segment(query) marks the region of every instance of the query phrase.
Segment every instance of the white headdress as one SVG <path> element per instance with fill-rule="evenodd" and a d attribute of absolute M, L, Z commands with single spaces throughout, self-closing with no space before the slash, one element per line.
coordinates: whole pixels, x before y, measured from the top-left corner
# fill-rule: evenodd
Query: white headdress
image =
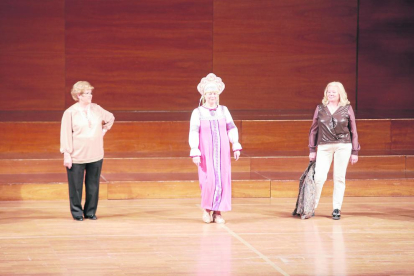
<path fill-rule="evenodd" d="M 214 73 L 209 73 L 206 77 L 202 78 L 199 84 L 198 83 L 197 89 L 202 96 L 206 92 L 218 92 L 218 95 L 222 93 L 225 87 L 225 84 L 223 83 L 221 78 L 216 76 Z"/>

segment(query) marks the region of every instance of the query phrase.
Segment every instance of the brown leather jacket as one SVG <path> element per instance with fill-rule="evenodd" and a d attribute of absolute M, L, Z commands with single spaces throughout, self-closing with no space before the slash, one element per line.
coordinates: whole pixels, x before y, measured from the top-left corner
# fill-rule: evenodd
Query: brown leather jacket
<path fill-rule="evenodd" d="M 358 155 L 360 148 L 354 112 L 351 106 L 352 105 L 340 106 L 332 115 L 327 106 L 321 104 L 316 107 L 313 118 L 313 122 L 309 134 L 309 146 L 310 152 L 315 152 L 317 145 L 335 143 L 352 143 L 352 155 Z"/>

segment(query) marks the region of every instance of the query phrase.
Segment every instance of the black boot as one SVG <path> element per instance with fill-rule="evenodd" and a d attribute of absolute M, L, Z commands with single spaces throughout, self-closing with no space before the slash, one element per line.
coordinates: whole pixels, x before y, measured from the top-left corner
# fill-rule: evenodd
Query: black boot
<path fill-rule="evenodd" d="M 333 213 L 332 214 L 332 218 L 335 220 L 339 220 L 341 216 L 341 211 L 338 209 L 334 209 Z"/>

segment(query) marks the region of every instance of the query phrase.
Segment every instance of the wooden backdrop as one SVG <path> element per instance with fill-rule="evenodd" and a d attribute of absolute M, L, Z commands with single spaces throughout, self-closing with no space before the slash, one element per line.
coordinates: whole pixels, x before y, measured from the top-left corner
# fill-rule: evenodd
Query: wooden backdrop
<path fill-rule="evenodd" d="M 360 7 L 358 61 L 358 109 L 403 109 L 414 110 L 414 1 L 403 0 L 391 1 L 365 1 L 360 1 Z"/>
<path fill-rule="evenodd" d="M 2 89 L 2 95 L 0 101 L 0 110 L 62 110 L 65 106 L 65 99 L 64 95 L 65 83 L 65 2 L 61 0 L 1 0 L 0 5 L 0 81 Z"/>
<path fill-rule="evenodd" d="M 235 110 L 279 109 L 292 110 L 313 109 L 322 97 L 322 92 L 327 83 L 335 80 L 343 82 L 353 105 L 358 109 L 413 109 L 414 93 L 413 65 L 414 61 L 414 2 L 401 0 L 328 1 L 324 0 L 305 1 L 301 0 L 242 0 L 238 1 L 202 0 L 156 0 L 146 1 L 122 0 L 1 0 L 0 5 L 0 81 L 3 89 L 0 104 L 0 111 L 33 110 L 63 110 L 74 103 L 69 94 L 71 86 L 78 80 L 89 80 L 95 87 L 95 101 L 109 110 L 191 110 L 196 106 L 199 98 L 196 87 L 201 78 L 212 71 L 223 78 L 227 87 L 220 101 Z"/>

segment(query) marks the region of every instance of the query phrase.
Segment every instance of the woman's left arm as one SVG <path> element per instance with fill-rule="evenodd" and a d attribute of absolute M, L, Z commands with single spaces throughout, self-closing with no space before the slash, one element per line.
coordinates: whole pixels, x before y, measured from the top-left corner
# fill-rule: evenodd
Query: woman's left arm
<path fill-rule="evenodd" d="M 354 111 L 353 112 L 352 106 L 349 106 L 348 112 L 349 118 L 349 126 L 351 138 L 352 146 L 352 151 L 350 160 L 351 164 L 355 164 L 358 160 L 358 153 L 360 149 L 360 145 L 358 141 L 358 136 L 356 122 Z"/>
<path fill-rule="evenodd" d="M 107 111 L 101 107 L 102 106 L 97 105 L 101 114 L 102 121 L 103 135 L 111 128 L 115 120 L 115 119 L 114 115 L 110 112 Z"/>
<path fill-rule="evenodd" d="M 229 140 L 232 144 L 234 146 L 232 146 L 234 153 L 234 157 L 237 161 L 240 155 L 240 152 L 242 149 L 241 143 L 240 145 L 239 140 L 238 130 L 227 107 L 223 106 L 225 116 L 226 120 L 226 124 L 227 134 L 229 138 Z"/>

